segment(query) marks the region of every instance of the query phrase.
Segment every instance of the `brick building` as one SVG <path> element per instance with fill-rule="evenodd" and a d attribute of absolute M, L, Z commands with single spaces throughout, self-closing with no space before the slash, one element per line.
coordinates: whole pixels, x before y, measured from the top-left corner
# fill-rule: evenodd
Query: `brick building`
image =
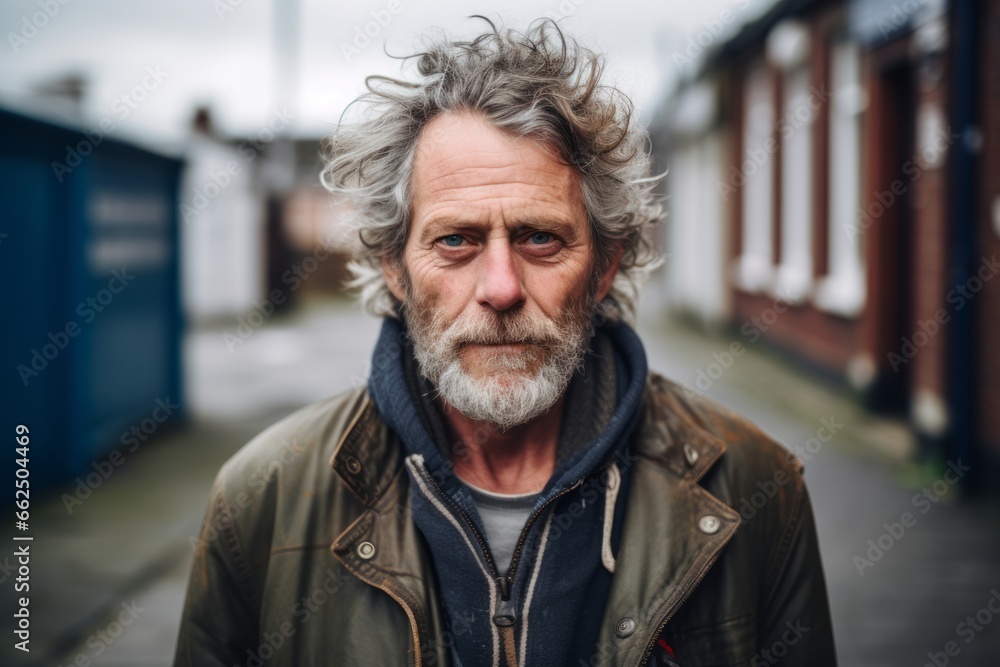
<path fill-rule="evenodd" d="M 667 244 L 676 261 L 666 274 L 673 306 L 706 322 L 734 326 L 748 343 L 762 342 L 854 389 L 871 409 L 902 414 L 912 423 L 923 456 L 976 460 L 981 473 L 1000 460 L 1000 350 L 995 343 L 1000 319 L 1000 266 L 994 262 L 1000 243 L 1000 1 L 781 0 L 711 52 L 695 74 L 682 83 L 653 126 L 654 142 L 670 169 Z"/>

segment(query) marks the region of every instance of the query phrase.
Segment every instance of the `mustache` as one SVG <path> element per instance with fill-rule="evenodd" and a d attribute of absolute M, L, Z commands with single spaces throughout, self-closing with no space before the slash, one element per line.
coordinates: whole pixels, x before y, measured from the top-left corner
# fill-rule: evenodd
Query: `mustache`
<path fill-rule="evenodd" d="M 443 333 L 443 338 L 456 347 L 468 345 L 505 345 L 522 344 L 548 348 L 558 343 L 565 338 L 566 334 L 558 324 L 548 318 L 522 313 L 485 313 L 473 319 L 460 319 L 452 323 Z"/>

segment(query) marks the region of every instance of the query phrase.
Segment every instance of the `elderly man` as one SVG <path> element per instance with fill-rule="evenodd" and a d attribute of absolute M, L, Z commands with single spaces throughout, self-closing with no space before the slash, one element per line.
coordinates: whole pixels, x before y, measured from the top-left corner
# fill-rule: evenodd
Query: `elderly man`
<path fill-rule="evenodd" d="M 543 20 L 523 34 L 493 27 L 472 42 L 435 42 L 417 57 L 417 81 L 375 80 L 361 101 L 362 116 L 332 132 L 323 180 L 329 189 L 353 204 L 362 243 L 352 268 L 364 303 L 384 320 L 367 386 L 305 409 L 265 431 L 224 465 L 216 480 L 193 566 L 176 657 L 176 665 L 690 665 L 835 665 L 827 600 L 810 505 L 795 458 L 742 418 L 648 371 L 642 343 L 628 324 L 637 285 L 656 261 L 644 233 L 657 218 L 644 133 L 632 123 L 629 100 L 600 82 L 601 60 Z M 734 508 L 763 488 L 770 500 L 745 522 Z"/>

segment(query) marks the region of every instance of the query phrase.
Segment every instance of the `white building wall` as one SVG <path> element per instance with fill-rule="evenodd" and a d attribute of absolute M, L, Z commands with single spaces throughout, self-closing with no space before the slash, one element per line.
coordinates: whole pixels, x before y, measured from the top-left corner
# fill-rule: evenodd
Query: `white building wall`
<path fill-rule="evenodd" d="M 813 271 L 812 250 L 812 234 L 814 222 L 812 214 L 812 190 L 813 168 L 812 125 L 814 118 L 810 87 L 810 71 L 807 63 L 802 63 L 795 69 L 784 74 L 784 106 L 781 125 L 782 142 L 781 181 L 781 260 L 776 276 L 774 290 L 777 295 L 790 302 L 801 302 L 811 293 Z"/>
<path fill-rule="evenodd" d="M 727 240 L 722 200 L 719 194 L 718 183 L 722 175 L 722 143 L 718 131 L 712 131 L 674 153 L 668 178 L 668 235 L 667 280 L 671 306 L 691 314 L 706 323 L 719 323 L 727 316 L 729 307 L 725 273 Z"/>
<path fill-rule="evenodd" d="M 264 201 L 254 190 L 253 164 L 232 147 L 199 134 L 192 136 L 187 157 L 188 165 L 182 181 L 181 200 L 182 297 L 186 315 L 194 320 L 229 316 L 246 313 L 262 295 L 264 287 Z"/>
<path fill-rule="evenodd" d="M 772 247 L 773 181 L 770 147 L 773 141 L 775 118 L 773 84 L 770 74 L 763 64 L 756 64 L 750 72 L 744 91 L 743 143 L 741 150 L 739 170 L 745 180 L 740 189 L 742 200 L 742 248 L 735 275 L 736 283 L 744 290 L 754 292 L 768 290 L 773 286 L 774 272 Z"/>
<path fill-rule="evenodd" d="M 828 274 L 820 284 L 816 298 L 817 305 L 827 311 L 850 317 L 859 315 L 864 305 L 866 280 L 863 256 L 863 237 L 858 227 L 858 214 L 861 204 L 861 129 L 860 116 L 866 104 L 865 95 L 860 81 L 859 48 L 853 42 L 841 41 L 832 48 L 831 73 L 834 101 L 830 109 L 829 140 L 829 186 Z"/>

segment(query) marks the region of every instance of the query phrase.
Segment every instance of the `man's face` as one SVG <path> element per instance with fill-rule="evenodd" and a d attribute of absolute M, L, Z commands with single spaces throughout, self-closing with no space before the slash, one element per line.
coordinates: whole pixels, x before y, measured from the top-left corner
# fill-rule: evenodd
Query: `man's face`
<path fill-rule="evenodd" d="M 535 140 L 507 136 L 473 114 L 444 114 L 425 126 L 416 150 L 412 181 L 413 199 L 410 230 L 400 266 L 382 264 L 391 290 L 402 301 L 420 369 L 437 387 L 445 401 L 469 417 L 508 428 L 535 418 L 558 400 L 587 347 L 597 302 L 609 292 L 617 261 L 601 275 L 595 273 L 595 255 L 577 173 Z"/>

